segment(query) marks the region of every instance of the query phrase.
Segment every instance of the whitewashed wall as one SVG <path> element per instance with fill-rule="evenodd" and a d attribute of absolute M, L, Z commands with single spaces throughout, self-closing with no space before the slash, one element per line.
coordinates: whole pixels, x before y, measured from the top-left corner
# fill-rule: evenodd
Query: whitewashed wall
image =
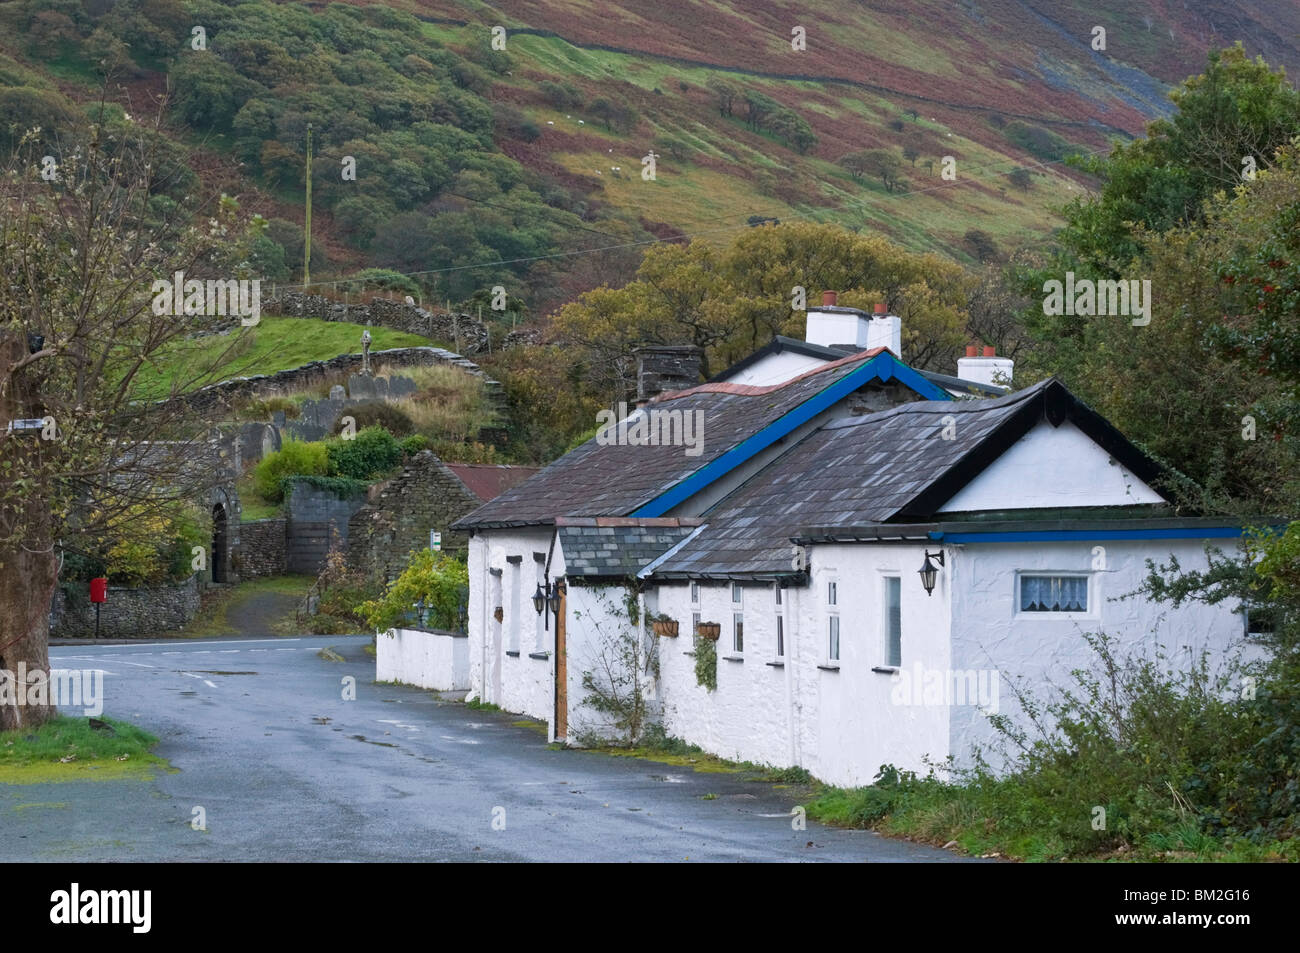
<path fill-rule="evenodd" d="M 582 685 L 584 672 L 591 671 L 600 684 L 607 684 L 602 653 L 615 666 L 618 659 L 616 645 L 623 636 L 642 639 L 647 646 L 654 637 L 644 629 L 644 604 L 638 603 L 638 624 L 633 624 L 625 600 L 628 590 L 620 585 L 595 585 L 583 586 L 570 582 L 568 586 L 566 631 L 567 655 L 568 720 L 567 741 L 577 743 L 591 736 L 607 740 L 619 740 L 619 735 L 613 728 L 607 715 L 585 704 L 588 692 Z"/>
<path fill-rule="evenodd" d="M 1068 421 L 1056 427 L 1043 420 L 1032 428 L 969 484 L 945 503 L 941 512 L 973 512 L 1039 508 L 1131 505 L 1163 502 L 1163 498 L 1149 486 L 1123 467 L 1074 424 Z"/>
<path fill-rule="evenodd" d="M 448 633 L 406 629 L 393 629 L 376 637 L 376 680 L 382 682 L 397 682 L 440 691 L 462 691 L 470 688 L 469 657 L 469 641 L 467 637 Z"/>
<path fill-rule="evenodd" d="M 494 704 L 506 710 L 549 721 L 553 715 L 554 625 L 545 628 L 531 601 L 538 582 L 538 569 L 534 554 L 549 552 L 551 533 L 549 528 L 530 531 L 477 533 L 470 541 L 469 552 L 470 594 L 469 653 L 470 696 Z M 504 611 L 501 623 L 496 622 L 493 612 L 499 603 Z M 553 578 L 564 570 L 553 561 L 551 572 Z M 506 560 L 510 556 L 522 557 L 517 568 Z M 498 581 L 489 570 L 493 569 L 502 570 Z M 517 625 L 517 649 L 512 635 Z"/>
<path fill-rule="evenodd" d="M 1137 589 L 1146 575 L 1145 559 L 1166 562 L 1174 553 L 1185 570 L 1207 568 L 1203 540 L 1100 541 L 975 544 L 948 547 L 950 572 L 953 579 L 953 665 L 959 669 L 996 669 L 1000 674 L 1000 711 L 1023 722 L 1012 688 L 1015 680 L 1025 680 L 1041 700 L 1052 695 L 1052 687 L 1072 686 L 1071 670 L 1091 667 L 1096 660 L 1083 635 L 1100 631 L 1117 638 L 1119 655 L 1150 653 L 1161 647 L 1168 658 L 1184 663 L 1208 650 L 1220 663 L 1241 651 L 1253 658 L 1259 651 L 1245 644 L 1243 620 L 1234 603 L 1215 606 L 1188 603 L 1178 609 L 1142 598 L 1119 598 Z M 1023 570 L 1047 572 L 1088 572 L 1091 576 L 1088 614 L 1017 613 L 1016 575 Z M 972 744 L 993 741 L 987 718 L 970 706 L 951 710 L 951 750 L 958 763 L 969 763 Z M 1092 570 L 1093 561 L 1102 556 L 1105 568 Z M 1232 541 L 1219 541 L 1218 546 L 1231 551 Z M 1094 553 L 1094 546 L 1104 547 L 1104 553 Z"/>
<path fill-rule="evenodd" d="M 1172 658 L 1188 658 L 1207 648 L 1219 659 L 1244 647 L 1242 619 L 1231 607 L 1186 606 L 1177 611 L 1139 599 L 1112 601 L 1137 587 L 1145 574 L 1144 559 L 1175 553 L 1186 568 L 1204 566 L 1203 544 L 1199 540 L 947 545 L 933 595 L 926 595 L 917 572 L 929 547 L 909 544 L 826 544 L 810 547 L 811 584 L 784 590 L 785 658 L 775 656 L 777 608 L 772 584 L 745 585 L 741 605 L 745 623 L 744 650 L 732 649 L 734 606 L 729 583 L 701 583 L 699 604 L 692 604 L 688 583 L 664 583 L 646 593 L 644 608 L 678 620 L 678 638 L 658 638 L 661 676 L 653 691 L 667 732 L 719 756 L 780 766 L 801 765 L 822 781 L 845 786 L 870 784 L 885 763 L 920 773 L 952 756 L 960 764 L 969 764 L 972 746 L 996 740 L 983 706 L 1016 716 L 1011 679 L 1024 678 L 1041 687 L 1068 680 L 1069 672 L 1093 661 L 1082 633 L 1102 630 L 1119 637 L 1124 649 L 1164 644 Z M 569 740 L 606 728 L 603 717 L 583 706 L 582 672 L 594 667 L 601 642 L 629 624 L 620 587 L 592 588 L 570 583 L 567 599 Z M 477 613 L 490 625 L 471 629 L 470 664 L 472 686 L 504 708 L 552 722 L 554 661 L 508 657 L 491 624 L 491 605 Z M 1016 576 L 1021 571 L 1091 573 L 1090 611 L 1076 618 L 1017 613 Z M 540 536 L 494 536 L 490 546 L 477 537 L 471 544 L 472 599 L 491 593 L 485 570 L 514 552 L 529 557 Z M 716 691 L 696 684 L 691 631 L 694 613 L 721 625 Z M 892 575 L 901 579 L 902 672 L 872 670 L 886 667 L 884 577 Z M 931 672 L 947 686 L 954 672 L 973 672 L 972 698 L 927 697 L 924 679 Z M 827 657 L 827 582 L 836 579 L 841 642 L 838 670 Z M 1093 571 L 1094 545 L 1105 545 L 1105 568 Z M 563 555 L 557 548 L 551 574 L 564 573 Z"/>
<path fill-rule="evenodd" d="M 941 576 L 933 596 L 926 596 L 916 572 L 924 558 L 921 546 L 824 546 L 811 548 L 812 580 L 809 586 L 784 589 L 781 610 L 785 620 L 785 658 L 776 657 L 776 605 L 773 585 L 754 584 L 744 588 L 745 643 L 742 661 L 735 660 L 731 642 L 733 606 L 730 584 L 700 584 L 700 620 L 722 622 L 716 691 L 708 691 L 696 682 L 689 635 L 693 611 L 688 584 L 659 587 L 660 610 L 680 621 L 681 638 L 661 640 L 662 696 L 666 731 L 720 756 L 780 766 L 800 765 L 830 784 L 869 784 L 881 764 L 919 765 L 926 754 L 946 751 L 948 727 L 947 711 L 891 705 L 891 675 L 871 671 L 885 664 L 884 576 L 900 577 L 903 658 L 924 657 L 933 664 L 948 667 L 947 628 L 948 589 Z M 828 656 L 829 615 L 827 582 L 837 581 L 837 610 L 840 620 L 840 657 L 837 669 Z"/>

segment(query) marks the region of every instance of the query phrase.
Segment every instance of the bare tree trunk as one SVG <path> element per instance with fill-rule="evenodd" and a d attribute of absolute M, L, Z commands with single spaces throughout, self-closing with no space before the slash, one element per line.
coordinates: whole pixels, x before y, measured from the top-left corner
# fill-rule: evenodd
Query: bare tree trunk
<path fill-rule="evenodd" d="M 14 550 L 0 550 L 0 678 L 16 679 L 21 668 L 30 679 L 33 672 L 41 672 L 49 687 L 49 614 L 57 580 L 58 560 L 53 550 L 33 552 L 21 546 Z M 0 708 L 0 732 L 41 725 L 57 715 L 53 697 L 47 691 L 45 705 L 28 705 L 27 684 L 11 684 L 10 689 L 0 693 L 6 702 Z"/>

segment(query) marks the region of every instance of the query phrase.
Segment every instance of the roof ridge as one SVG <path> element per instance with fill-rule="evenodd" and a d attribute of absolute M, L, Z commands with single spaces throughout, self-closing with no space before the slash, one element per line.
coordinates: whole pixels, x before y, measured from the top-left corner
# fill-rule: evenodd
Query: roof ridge
<path fill-rule="evenodd" d="M 815 375 L 857 362 L 863 362 L 874 359 L 889 348 L 879 347 L 857 352 L 835 361 L 825 363 L 783 382 L 773 385 L 744 385 L 727 382 L 708 382 L 682 390 L 662 393 L 649 402 L 651 404 L 701 393 L 719 393 L 740 396 L 762 396 L 777 391 Z"/>
<path fill-rule="evenodd" d="M 921 413 L 942 413 L 946 415 L 953 413 L 977 413 L 1009 406 L 1034 396 L 1055 380 L 1054 376 L 1026 388 L 1000 397 L 966 401 L 953 401 L 931 400 L 914 401 L 866 414 L 829 421 L 818 429 L 836 429 L 876 422 L 894 415 Z"/>

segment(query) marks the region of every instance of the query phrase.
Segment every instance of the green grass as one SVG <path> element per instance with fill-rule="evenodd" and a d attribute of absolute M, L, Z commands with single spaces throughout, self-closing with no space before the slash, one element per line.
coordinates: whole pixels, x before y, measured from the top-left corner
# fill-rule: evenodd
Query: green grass
<path fill-rule="evenodd" d="M 478 699 L 471 699 L 464 702 L 467 708 L 477 711 L 500 712 L 503 710 L 499 706 L 493 703 L 487 703 L 483 702 Z"/>
<path fill-rule="evenodd" d="M 301 318 L 263 317 L 257 326 L 239 328 L 227 335 L 174 343 L 163 350 L 150 366 L 142 367 L 134 382 L 133 393 L 143 399 L 165 397 L 174 385 L 186 390 L 231 378 L 267 374 L 346 354 L 359 353 L 361 332 L 369 330 L 372 336 L 372 350 L 431 345 L 430 340 L 421 336 L 378 327 L 367 328 L 356 324 Z"/>
<path fill-rule="evenodd" d="M 1207 834 L 1189 821 L 1147 836 L 1143 842 L 1089 851 L 1071 850 L 1035 819 L 1039 812 L 1015 777 L 983 785 L 946 784 L 929 778 L 852 788 L 818 785 L 805 806 L 809 818 L 831 826 L 869 830 L 939 846 L 952 843 L 967 855 L 1034 862 L 1129 862 L 1268 862 L 1300 860 L 1300 841 L 1263 841 L 1255 843 L 1242 838 L 1219 838 Z"/>
<path fill-rule="evenodd" d="M 156 737 L 132 725 L 112 719 L 101 719 L 111 730 L 91 728 L 90 719 L 61 716 L 33 730 L 20 730 L 0 733 L 0 784 L 30 784 L 69 781 L 105 780 L 134 776 L 151 776 L 155 770 L 168 768 L 167 761 L 150 753 L 150 749 L 159 741 Z"/>
<path fill-rule="evenodd" d="M 253 473 L 251 469 L 237 481 L 236 488 L 239 495 L 241 511 L 241 522 L 247 522 L 278 517 L 283 514 L 282 504 L 271 503 L 265 500 L 258 494 L 253 477 Z"/>

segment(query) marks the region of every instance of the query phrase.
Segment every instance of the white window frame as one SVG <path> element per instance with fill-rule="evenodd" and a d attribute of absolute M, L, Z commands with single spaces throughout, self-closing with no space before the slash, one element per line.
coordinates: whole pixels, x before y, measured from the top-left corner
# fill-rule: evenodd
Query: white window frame
<path fill-rule="evenodd" d="M 743 612 L 733 612 L 733 627 L 732 650 L 735 655 L 744 655 L 744 616 Z"/>
<path fill-rule="evenodd" d="M 700 585 L 697 580 L 689 582 L 689 597 L 691 606 L 700 606 Z"/>
<path fill-rule="evenodd" d="M 785 656 L 784 647 L 784 609 L 782 589 L 779 583 L 774 584 L 775 596 L 775 660 L 783 660 Z"/>
<path fill-rule="evenodd" d="M 744 587 L 739 583 L 733 581 L 731 585 L 731 604 L 734 606 L 743 606 L 743 595 Z"/>
<path fill-rule="evenodd" d="M 1055 621 L 1088 620 L 1099 619 L 1099 609 L 1098 574 L 1090 571 L 1064 570 L 1035 570 L 1019 570 L 1015 573 L 1012 608 L 1014 621 L 1031 620 Z M 1021 600 L 1021 585 L 1025 577 L 1083 578 L 1087 580 L 1087 609 L 1081 612 L 1075 611 L 1024 611 L 1020 610 Z"/>
<path fill-rule="evenodd" d="M 827 636 L 825 656 L 827 664 L 831 666 L 839 667 L 842 653 L 840 617 L 838 613 L 829 613 L 827 617 Z M 835 649 L 832 655 L 832 645 Z"/>

